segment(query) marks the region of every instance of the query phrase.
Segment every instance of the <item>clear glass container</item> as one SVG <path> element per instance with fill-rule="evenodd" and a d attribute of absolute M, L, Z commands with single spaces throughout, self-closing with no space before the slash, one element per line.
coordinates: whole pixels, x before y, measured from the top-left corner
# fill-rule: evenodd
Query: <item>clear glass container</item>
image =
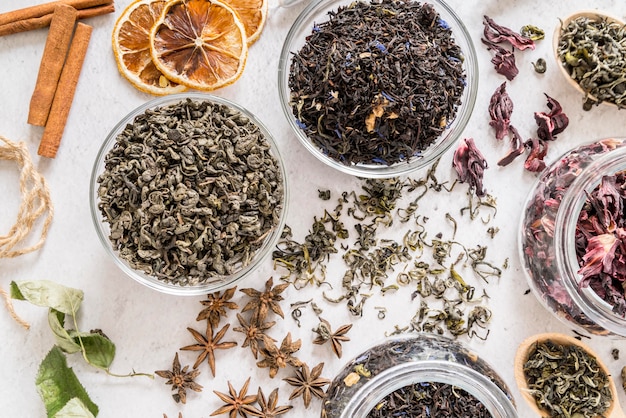
<path fill-rule="evenodd" d="M 342 172 L 365 178 L 387 178 L 406 174 L 427 167 L 436 160 L 458 141 L 471 116 L 477 96 L 479 75 L 476 53 L 470 34 L 462 21 L 452 8 L 441 0 L 430 0 L 426 3 L 431 4 L 438 13 L 440 17 L 450 28 L 456 44 L 460 47 L 463 53 L 463 68 L 466 78 L 466 83 L 461 99 L 461 103 L 456 110 L 456 115 L 437 140 L 421 153 L 406 160 L 389 165 L 381 164 L 346 164 L 329 156 L 309 138 L 294 115 L 291 106 L 291 91 L 289 85 L 290 70 L 293 54 L 301 49 L 306 42 L 306 38 L 313 31 L 315 24 L 328 20 L 328 11 L 336 11 L 339 7 L 350 5 L 354 0 L 318 0 L 310 3 L 297 18 L 290 29 L 284 42 L 279 60 L 278 77 L 279 97 L 284 114 L 293 132 L 304 147 L 323 163 Z"/>
<path fill-rule="evenodd" d="M 98 153 L 92 170 L 90 184 L 90 206 L 93 222 L 100 241 L 117 266 L 131 278 L 148 287 L 161 292 L 177 295 L 200 295 L 221 290 L 236 283 L 254 272 L 269 255 L 278 241 L 285 225 L 288 199 L 288 191 L 286 173 L 282 158 L 277 145 L 270 132 L 261 121 L 244 108 L 229 100 L 208 94 L 200 93 L 182 93 L 162 97 L 151 100 L 135 109 L 123 118 L 110 132 L 103 143 Z M 237 111 L 256 125 L 269 145 L 269 152 L 275 158 L 282 180 L 282 204 L 279 210 L 278 223 L 269 230 L 260 246 L 253 253 L 247 264 L 240 263 L 237 270 L 231 274 L 211 276 L 201 283 L 197 284 L 183 284 L 162 280 L 130 266 L 113 247 L 109 238 L 110 234 L 110 225 L 104 219 L 98 206 L 99 202 L 98 190 L 99 186 L 98 177 L 105 171 L 105 158 L 107 154 L 116 144 L 118 135 L 139 116 L 144 114 L 147 110 L 179 103 L 188 99 L 197 102 L 208 102 L 218 105 L 223 105 Z"/>
<path fill-rule="evenodd" d="M 611 306 L 600 298 L 591 287 L 579 285 L 581 277 L 578 273 L 580 267 L 574 243 L 578 218 L 587 197 L 600 183 L 603 176 L 626 170 L 626 138 L 608 138 L 593 143 L 580 146 L 566 153 L 553 164 L 541 173 L 525 204 L 521 224 L 519 252 L 530 288 L 543 305 L 564 323 L 580 331 L 598 335 L 613 334 L 626 337 L 626 318 L 614 313 Z"/>
<path fill-rule="evenodd" d="M 418 334 L 391 338 L 370 348 L 350 361 L 335 378 L 328 389 L 323 405 L 321 416 L 329 418 L 365 418 L 377 404 L 389 394 L 403 387 L 419 383 L 429 383 L 436 382 L 460 388 L 484 405 L 493 418 L 514 418 L 518 416 L 513 398 L 507 386 L 491 366 L 459 342 L 448 338 L 432 334 Z"/>

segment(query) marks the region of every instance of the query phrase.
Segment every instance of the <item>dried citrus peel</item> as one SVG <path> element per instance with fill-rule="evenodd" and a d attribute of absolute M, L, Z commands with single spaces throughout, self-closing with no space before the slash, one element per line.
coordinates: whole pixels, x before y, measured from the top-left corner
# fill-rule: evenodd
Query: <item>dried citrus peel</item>
<path fill-rule="evenodd" d="M 209 91 L 231 84 L 241 76 L 247 57 L 247 39 L 244 26 L 235 11 L 225 4 L 214 0 L 174 0 L 167 3 L 161 17 L 154 25 L 150 34 L 152 60 L 157 68 L 170 80 L 194 89 Z"/>

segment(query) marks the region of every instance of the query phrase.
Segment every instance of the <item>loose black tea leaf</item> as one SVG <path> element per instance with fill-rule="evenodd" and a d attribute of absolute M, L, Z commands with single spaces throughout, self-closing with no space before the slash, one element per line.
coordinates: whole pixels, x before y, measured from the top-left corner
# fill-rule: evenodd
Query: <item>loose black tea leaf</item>
<path fill-rule="evenodd" d="M 549 340 L 537 344 L 525 363 L 523 368 L 530 394 L 534 397 L 540 409 L 548 411 L 551 417 L 558 418 L 574 417 L 591 418 L 602 416 L 612 402 L 612 396 L 609 385 L 609 378 L 598 364 L 597 360 L 580 347 L 573 345 L 560 345 Z"/>
<path fill-rule="evenodd" d="M 110 241 L 115 251 L 134 268 L 163 281 L 181 285 L 194 285 L 232 274 L 249 264 L 266 237 L 277 227 L 284 202 L 283 181 L 278 161 L 270 150 L 270 144 L 257 125 L 234 108 L 210 102 L 186 100 L 175 104 L 147 110 L 136 118 L 117 136 L 115 145 L 105 157 L 105 170 L 98 178 L 98 207 L 104 219 L 110 226 Z"/>
<path fill-rule="evenodd" d="M 450 27 L 440 17 L 432 5 L 409 1 L 391 0 L 375 0 L 370 3 L 356 2 L 329 12 L 327 21 L 316 23 L 304 46 L 294 54 L 290 69 L 291 108 L 298 123 L 316 145 L 329 157 L 346 165 L 357 164 L 389 165 L 408 160 L 419 155 L 438 138 L 455 117 L 467 80 L 463 70 L 463 50 L 455 43 Z"/>
<path fill-rule="evenodd" d="M 570 21 L 566 26 L 562 26 L 558 42 L 557 52 L 562 64 L 572 79 L 576 81 L 585 93 L 583 109 L 588 110 L 594 105 L 606 101 L 614 104 L 621 108 L 626 106 L 626 48 L 623 43 L 626 38 L 626 29 L 622 23 L 612 22 L 598 16 L 597 18 L 579 17 Z"/>
<path fill-rule="evenodd" d="M 509 398 L 509 389 L 504 382 L 485 361 L 456 342 L 448 339 L 432 335 L 421 334 L 414 338 L 392 338 L 379 345 L 372 347 L 349 362 L 334 379 L 327 391 L 322 411 L 333 417 L 341 416 L 348 402 L 367 387 L 368 397 L 372 388 L 382 389 L 375 384 L 376 380 L 387 374 L 390 370 L 407 363 L 417 364 L 421 362 L 441 361 L 473 370 L 488 379 Z M 386 391 L 381 394 L 381 399 L 374 406 L 368 416 L 372 418 L 385 417 L 486 417 L 491 418 L 491 415 L 476 397 L 450 384 L 429 380 L 406 383 L 409 384 L 385 398 Z M 438 390 L 444 393 L 434 393 Z"/>
<path fill-rule="evenodd" d="M 492 418 L 491 414 L 479 400 L 464 390 L 445 383 L 433 382 L 419 382 L 414 384 L 397 389 L 378 402 L 374 408 L 368 413 L 367 418 L 381 418 L 401 416 L 416 418 L 444 417 L 465 418 Z"/>

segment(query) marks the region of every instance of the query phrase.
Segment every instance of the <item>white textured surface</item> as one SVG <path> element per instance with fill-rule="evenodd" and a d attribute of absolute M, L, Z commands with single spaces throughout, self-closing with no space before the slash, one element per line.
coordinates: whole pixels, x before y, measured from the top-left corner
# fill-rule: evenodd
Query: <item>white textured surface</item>
<path fill-rule="evenodd" d="M 177 297 L 156 293 L 125 277 L 107 256 L 96 236 L 89 211 L 88 196 L 90 170 L 101 141 L 120 118 L 151 97 L 137 91 L 118 74 L 110 45 L 111 28 L 128 0 L 117 1 L 117 13 L 88 21 L 95 29 L 59 154 L 53 161 L 35 156 L 42 130 L 25 123 L 47 31 L 41 30 L 0 38 L 0 135 L 28 144 L 37 166 L 48 180 L 56 212 L 48 240 L 39 252 L 11 260 L 0 260 L 0 286 L 7 290 L 10 280 L 50 279 L 86 291 L 79 321 L 84 329 L 101 328 L 118 345 L 113 370 L 121 374 L 134 369 L 149 372 L 170 367 L 175 351 L 193 341 L 185 327 L 203 327 L 195 321 L 202 297 Z M 498 199 L 498 212 L 495 223 L 500 229 L 490 248 L 489 259 L 511 260 L 501 279 L 487 287 L 494 316 L 487 341 L 460 339 L 492 364 L 513 390 L 521 417 L 533 416 L 521 398 L 513 380 L 512 364 L 516 345 L 529 334 L 550 331 L 570 333 L 570 328 L 560 323 L 530 295 L 523 295 L 527 287 L 517 255 L 517 233 L 521 206 L 535 177 L 523 171 L 521 159 L 502 169 L 495 164 L 508 145 L 496 143 L 488 123 L 487 107 L 490 95 L 504 79 L 493 71 L 490 54 L 480 42 L 483 14 L 516 30 L 526 23 L 546 29 L 548 39 L 538 43 L 537 50 L 516 54 L 521 74 L 507 86 L 516 108 L 511 119 L 525 138 L 534 131 L 533 111 L 545 109 L 544 92 L 559 100 L 570 118 L 570 126 L 550 148 L 548 162 L 577 144 L 604 137 L 626 135 L 622 112 L 604 107 L 583 112 L 578 94 L 560 77 L 549 49 L 552 31 L 561 16 L 590 7 L 587 1 L 550 2 L 537 0 L 476 2 L 449 0 L 470 31 L 476 47 L 480 69 L 480 89 L 474 114 L 463 136 L 473 137 L 491 164 L 484 177 L 487 190 Z M 285 157 L 291 189 L 288 222 L 301 238 L 322 208 L 316 190 L 329 188 L 335 197 L 358 184 L 355 179 L 329 169 L 307 153 L 290 132 L 278 102 L 276 71 L 283 39 L 302 6 L 277 10 L 272 2 L 266 28 L 259 41 L 251 47 L 245 72 L 237 83 L 215 94 L 234 100 L 256 114 L 275 135 Z M 86 367 L 78 356 L 71 356 L 70 363 L 100 409 L 100 417 L 154 417 L 167 416 L 206 417 L 222 404 L 211 391 L 227 391 L 227 379 L 239 388 L 247 376 L 252 376 L 251 391 L 262 385 L 267 395 L 275 387 L 280 387 L 280 402 L 286 404 L 291 388 L 281 379 L 289 374 L 283 370 L 270 382 L 266 370 L 258 370 L 247 350 L 237 348 L 217 354 L 217 377 L 212 378 L 205 364 L 199 379 L 205 390 L 200 394 L 190 393 L 187 405 L 175 405 L 162 379 L 116 379 Z M 38 365 L 54 342 L 46 321 L 45 310 L 16 301 L 16 309 L 32 326 L 29 332 L 22 329 L 0 308 L 0 417 L 40 417 L 46 414 L 33 384 Z M 311 346 L 313 319 L 309 310 L 301 329 L 288 317 L 269 333 L 279 339 L 289 330 L 306 345 L 298 355 L 312 366 L 324 360 L 324 376 L 332 378 L 344 363 L 399 324 L 407 323 L 416 306 L 389 315 L 385 322 L 375 318 L 374 302 L 366 305 L 367 316 L 355 320 L 342 360 L 330 356 L 327 347 Z M 15 218 L 19 196 L 14 166 L 0 162 L 0 231 L 6 232 Z M 595 337 L 590 341 L 620 383 L 619 371 L 626 362 L 626 341 Z M 464 199 L 464 188 L 459 188 L 456 202 L 434 201 L 426 215 L 436 220 Z M 278 276 L 269 263 L 238 287 L 261 287 L 270 275 Z M 324 314 L 335 327 L 350 320 L 344 305 L 325 307 Z M 290 302 L 321 296 L 317 293 L 301 294 L 289 288 L 283 308 L 288 315 Z M 298 399 L 290 416 L 318 416 L 319 400 L 307 411 Z M 600 9 L 621 16 L 625 11 L 621 1 L 597 1 Z M 34 0 L 2 1 L 0 12 L 35 4 Z M 409 296 L 397 294 L 380 301 L 390 307 L 410 303 Z M 530 63 L 541 57 L 548 59 L 548 73 L 537 76 Z M 443 177 L 450 175 L 451 150 L 443 159 L 440 168 Z M 468 228 L 460 228 L 458 241 L 472 242 L 474 237 Z M 196 357 L 183 351 L 180 361 L 189 365 Z M 242 341 L 240 334 L 229 331 L 226 340 Z M 610 350 L 619 348 L 623 358 L 615 362 Z M 620 399 L 626 406 L 626 397 L 620 388 Z M 328 277 L 337 280 L 340 268 Z"/>

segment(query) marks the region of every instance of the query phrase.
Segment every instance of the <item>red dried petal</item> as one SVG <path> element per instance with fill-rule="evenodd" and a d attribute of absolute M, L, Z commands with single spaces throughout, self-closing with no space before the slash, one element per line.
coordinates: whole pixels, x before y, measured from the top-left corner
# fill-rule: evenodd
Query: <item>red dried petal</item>
<path fill-rule="evenodd" d="M 485 15 L 483 23 L 484 27 L 484 34 L 485 38 L 494 43 L 508 42 L 514 47 L 520 50 L 531 49 L 535 49 L 535 43 L 532 39 L 525 37 L 509 28 L 499 25 L 492 19 Z"/>
<path fill-rule="evenodd" d="M 460 143 L 453 156 L 453 165 L 458 175 L 461 182 L 467 182 L 472 190 L 480 197 L 485 195 L 485 191 L 482 184 L 484 171 L 488 166 L 487 162 L 481 153 L 477 148 L 472 138 L 466 138 Z"/>
<path fill-rule="evenodd" d="M 489 107 L 489 113 L 491 118 L 490 125 L 495 128 L 495 135 L 497 140 L 502 140 L 506 134 L 509 128 L 510 120 L 513 109 L 513 103 L 510 97 L 506 91 L 506 82 L 503 82 L 494 92 L 491 97 Z"/>
<path fill-rule="evenodd" d="M 562 110 L 560 103 L 546 94 L 545 95 L 548 101 L 547 105 L 550 110 L 550 113 L 540 112 L 535 112 L 535 119 L 538 125 L 537 136 L 544 141 L 550 141 L 556 139 L 556 135 L 564 131 L 564 129 L 569 125 L 569 120 L 566 114 Z"/>
<path fill-rule="evenodd" d="M 588 286 L 591 278 L 599 273 L 604 272 L 611 274 L 612 270 L 611 266 L 615 256 L 615 251 L 618 245 L 619 241 L 614 234 L 602 234 L 590 238 L 587 245 L 586 252 L 583 257 L 582 268 L 577 272 L 583 276 L 579 286 Z"/>
<path fill-rule="evenodd" d="M 515 56 L 512 50 L 507 50 L 484 38 L 480 40 L 486 45 L 488 50 L 494 50 L 495 54 L 491 61 L 494 65 L 496 72 L 506 77 L 510 81 L 514 79 L 519 72 L 515 62 Z"/>
<path fill-rule="evenodd" d="M 530 138 L 525 144 L 527 148 L 530 148 L 530 153 L 527 158 L 524 165 L 525 169 L 532 172 L 540 172 L 547 166 L 543 160 L 547 152 L 548 146 L 546 141 L 534 138 Z"/>
<path fill-rule="evenodd" d="M 516 158 L 524 153 L 525 147 L 523 142 L 519 133 L 515 127 L 511 125 L 509 128 L 509 132 L 511 140 L 511 147 L 508 153 L 502 158 L 498 162 L 498 166 L 505 166 L 509 164 Z"/>

